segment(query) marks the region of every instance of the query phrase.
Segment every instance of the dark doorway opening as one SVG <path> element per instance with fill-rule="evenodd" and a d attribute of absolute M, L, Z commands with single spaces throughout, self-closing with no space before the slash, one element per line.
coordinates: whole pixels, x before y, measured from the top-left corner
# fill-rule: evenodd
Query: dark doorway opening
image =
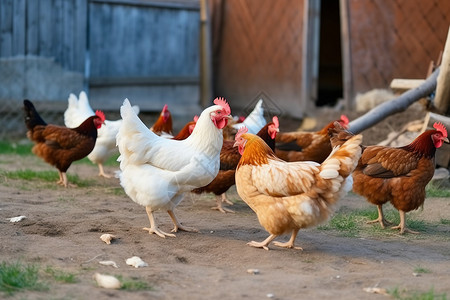
<path fill-rule="evenodd" d="M 316 103 L 316 106 L 331 106 L 335 105 L 339 98 L 343 97 L 342 63 L 341 48 L 340 14 L 339 0 L 321 0 L 320 27 L 320 39 L 318 85 L 318 95 Z"/>

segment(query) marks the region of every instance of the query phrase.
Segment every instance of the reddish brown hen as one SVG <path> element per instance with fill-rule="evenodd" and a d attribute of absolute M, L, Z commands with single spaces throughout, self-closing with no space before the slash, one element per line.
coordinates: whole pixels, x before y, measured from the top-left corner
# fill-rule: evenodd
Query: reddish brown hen
<path fill-rule="evenodd" d="M 330 143 L 330 139 L 328 135 L 328 131 L 330 128 L 334 128 L 334 120 L 317 132 L 303 132 L 299 131 L 289 132 L 280 132 L 276 138 L 276 145 L 275 154 L 280 158 L 286 161 L 314 161 L 320 163 L 324 161 L 331 152 L 332 148 Z M 347 128 L 349 121 L 345 115 L 342 115 L 338 122 L 346 128 Z"/>
<path fill-rule="evenodd" d="M 227 208 L 223 207 L 223 202 L 225 202 L 232 205 L 233 203 L 227 200 L 225 193 L 229 188 L 235 184 L 235 172 L 241 156 L 237 148 L 233 147 L 234 143 L 233 141 L 224 140 L 220 155 L 220 169 L 218 174 L 210 184 L 200 188 L 194 189 L 193 192 L 199 194 L 205 192 L 213 192 L 217 197 L 217 206 L 212 208 L 220 211 L 224 213 L 233 211 Z M 271 122 L 267 124 L 258 132 L 258 136 L 262 138 L 273 151 L 275 145 L 275 138 L 279 130 L 279 123 L 278 119 L 275 115 Z"/>
<path fill-rule="evenodd" d="M 173 128 L 172 121 L 172 117 L 167 105 L 168 104 L 165 104 L 157 120 L 150 129 L 151 130 L 156 134 L 160 136 L 163 135 L 172 135 Z"/>
<path fill-rule="evenodd" d="M 75 128 L 70 128 L 48 124 L 40 117 L 33 104 L 28 100 L 24 100 L 25 123 L 27 127 L 27 137 L 35 143 L 32 149 L 33 153 L 40 157 L 45 161 L 58 169 L 60 177 L 58 183 L 68 187 L 68 182 L 66 172 L 73 161 L 79 160 L 87 156 L 93 149 L 95 145 L 97 137 L 97 131 L 104 123 L 105 117 L 102 111 L 97 111 L 95 115 L 88 118 L 79 126 Z"/>
<path fill-rule="evenodd" d="M 184 126 L 177 135 L 172 138 L 172 139 L 177 140 L 183 140 L 190 136 L 195 127 L 197 121 L 199 117 L 196 115 L 193 119 L 193 121 L 191 121 L 185 124 Z"/>
<path fill-rule="evenodd" d="M 434 123 L 434 130 L 426 131 L 420 135 L 410 144 L 399 148 L 380 146 L 373 146 L 363 147 L 363 152 L 360 160 L 353 174 L 354 181 L 353 190 L 357 193 L 367 198 L 369 202 L 377 206 L 378 210 L 378 218 L 368 223 L 379 222 L 383 228 L 390 223 L 384 218 L 382 205 L 390 201 L 393 206 L 399 211 L 400 217 L 400 225 L 391 228 L 400 230 L 400 235 L 405 232 L 418 233 L 407 228 L 405 224 L 405 213 L 418 208 L 423 205 L 425 198 L 425 187 L 433 176 L 435 168 L 435 162 L 434 160 L 436 149 L 442 146 L 443 141 L 448 142 L 447 131 L 445 127 L 440 123 Z"/>

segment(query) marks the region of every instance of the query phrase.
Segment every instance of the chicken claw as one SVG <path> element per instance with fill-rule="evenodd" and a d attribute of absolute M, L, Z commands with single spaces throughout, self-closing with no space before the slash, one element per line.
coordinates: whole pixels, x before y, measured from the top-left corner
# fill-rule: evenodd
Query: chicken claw
<path fill-rule="evenodd" d="M 112 176 L 108 174 L 107 175 L 104 171 L 103 164 L 99 163 L 98 165 L 99 169 L 99 173 L 98 176 L 106 178 L 112 178 Z"/>
<path fill-rule="evenodd" d="M 262 242 L 250 241 L 252 242 L 248 242 L 247 245 L 257 248 L 263 248 L 265 250 L 269 251 L 269 248 L 268 248 L 266 243 Z"/>
<path fill-rule="evenodd" d="M 261 242 L 252 241 L 246 244 L 248 245 L 257 248 L 263 248 L 263 249 L 268 251 L 269 250 L 268 246 L 273 239 L 277 237 L 277 235 L 271 234 L 270 236 L 263 241 Z"/>
<path fill-rule="evenodd" d="M 292 249 L 303 250 L 303 248 L 294 246 L 295 240 L 299 230 L 296 229 L 292 231 L 291 237 L 289 241 L 284 243 L 279 242 L 275 241 L 274 244 L 275 246 Z"/>
<path fill-rule="evenodd" d="M 392 223 L 386 220 L 383 213 L 382 207 L 381 205 L 377 205 L 378 213 L 378 218 L 370 221 L 366 222 L 366 224 L 380 223 L 380 225 L 383 229 L 387 226 L 393 225 L 392 224 Z"/>
<path fill-rule="evenodd" d="M 407 233 L 415 234 L 419 234 L 419 232 L 411 230 L 406 227 L 405 220 L 405 212 L 399 209 L 400 221 L 399 225 L 391 227 L 391 229 L 398 229 L 401 231 L 398 233 L 402 234 L 406 232 Z"/>
<path fill-rule="evenodd" d="M 167 236 L 172 237 L 176 237 L 176 235 L 169 233 L 167 233 L 157 228 L 158 227 L 152 228 L 148 228 L 144 227 L 143 230 L 145 230 L 149 232 L 149 234 L 153 234 L 153 233 L 163 238 L 165 238 Z"/>
<path fill-rule="evenodd" d="M 191 227 L 182 226 L 178 221 L 172 210 L 169 210 L 168 213 L 171 218 L 174 225 L 174 227 L 171 232 L 178 232 L 178 230 L 182 231 L 191 232 L 200 232 L 196 229 Z"/>
<path fill-rule="evenodd" d="M 224 192 L 221 197 L 219 196 L 218 195 L 216 200 L 217 206 L 210 208 L 213 210 L 218 210 L 223 213 L 236 213 L 233 210 L 223 207 L 223 202 L 227 203 L 228 204 L 233 205 L 233 202 L 229 201 L 226 197 Z"/>
<path fill-rule="evenodd" d="M 283 243 L 275 241 L 273 244 L 276 246 L 285 248 L 301 250 L 303 251 L 303 248 L 298 246 L 294 246 L 294 244 L 289 241 L 285 243 Z"/>

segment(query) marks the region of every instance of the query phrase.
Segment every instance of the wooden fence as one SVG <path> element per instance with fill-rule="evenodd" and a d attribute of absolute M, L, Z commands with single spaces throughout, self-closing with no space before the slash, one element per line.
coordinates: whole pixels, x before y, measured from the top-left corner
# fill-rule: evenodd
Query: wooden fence
<path fill-rule="evenodd" d="M 159 111 L 166 102 L 174 114 L 199 114 L 199 58 L 200 10 L 198 1 L 124 0 L 0 0 L 0 95 L 2 123 L 14 120 L 19 115 L 18 122 L 22 122 L 20 107 L 23 99 L 52 103 L 51 108 L 56 114 L 48 120 L 61 124 L 62 117 L 57 118 L 66 107 L 69 93 L 79 93 L 82 89 L 87 90 L 93 107 L 105 110 L 117 111 L 126 96 L 134 104 L 138 104 L 142 111 Z"/>

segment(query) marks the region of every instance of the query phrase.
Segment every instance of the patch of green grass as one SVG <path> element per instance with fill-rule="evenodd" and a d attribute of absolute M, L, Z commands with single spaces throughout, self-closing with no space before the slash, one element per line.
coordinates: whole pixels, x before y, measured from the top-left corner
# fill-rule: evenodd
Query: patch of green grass
<path fill-rule="evenodd" d="M 31 149 L 33 145 L 30 143 L 23 144 L 14 142 L 6 141 L 0 141 L 0 154 L 7 154 L 28 155 L 32 155 L 32 153 Z"/>
<path fill-rule="evenodd" d="M 0 291 L 10 295 L 14 294 L 16 292 L 26 290 L 43 291 L 48 290 L 48 286 L 39 280 L 39 268 L 35 265 L 26 265 L 19 262 L 0 262 Z"/>
<path fill-rule="evenodd" d="M 429 197 L 442 197 L 447 198 L 445 197 L 450 197 L 450 189 L 438 187 L 432 184 L 428 184 L 426 187 L 426 196 Z"/>
<path fill-rule="evenodd" d="M 448 219 L 441 219 L 440 222 L 441 224 L 446 225 L 450 225 L 450 220 Z"/>
<path fill-rule="evenodd" d="M 133 291 L 152 290 L 153 290 L 153 287 L 149 285 L 146 281 L 140 280 L 137 278 L 124 278 L 121 276 L 117 276 L 117 277 L 121 283 L 121 290 Z"/>
<path fill-rule="evenodd" d="M 114 188 L 108 189 L 108 193 L 112 194 L 116 196 L 126 196 L 126 194 L 123 188 L 121 187 L 116 187 L 118 188 Z"/>
<path fill-rule="evenodd" d="M 431 273 L 431 270 L 424 268 L 420 266 L 418 266 L 414 268 L 414 273 L 422 274 L 426 274 Z"/>
<path fill-rule="evenodd" d="M 366 209 L 336 212 L 327 224 L 318 227 L 319 230 L 334 230 L 338 232 L 343 236 L 350 237 L 358 237 L 369 228 L 369 232 L 376 234 L 396 233 L 398 231 L 389 231 L 389 228 L 384 229 L 377 223 L 373 224 L 369 227 L 365 226 L 368 221 L 376 219 L 378 215 L 376 208 L 368 208 Z M 423 221 L 414 219 L 410 217 L 407 220 L 407 227 L 414 231 L 425 232 L 430 225 Z M 399 224 L 400 221 L 398 211 L 394 209 L 384 209 L 385 218 L 394 224 Z"/>
<path fill-rule="evenodd" d="M 78 282 L 77 278 L 76 278 L 75 274 L 56 269 L 50 266 L 47 266 L 44 271 L 44 272 L 52 277 L 55 281 L 65 283 L 74 283 Z"/>
<path fill-rule="evenodd" d="M 119 157 L 119 154 L 115 154 L 106 160 L 103 165 L 106 166 L 118 166 L 119 164 L 119 162 L 117 162 L 117 158 Z M 93 165 L 93 163 L 86 157 L 82 159 L 75 162 L 73 163 L 78 164 L 84 164 Z"/>
<path fill-rule="evenodd" d="M 435 293 L 433 288 L 426 292 L 420 292 L 416 291 L 410 292 L 404 290 L 400 291 L 399 288 L 395 288 L 391 290 L 388 290 L 388 292 L 394 299 L 403 300 L 447 300 L 447 296 L 444 292 L 444 294 L 437 294 Z"/>
<path fill-rule="evenodd" d="M 342 233 L 344 236 L 353 237 L 357 235 L 358 227 L 356 218 L 356 214 L 351 213 L 349 214 L 337 214 L 331 219 L 327 225 L 320 226 L 319 229 L 324 230 L 328 230 L 333 229 L 338 231 Z"/>
<path fill-rule="evenodd" d="M 10 179 L 29 180 L 42 180 L 48 182 L 56 182 L 59 178 L 58 172 L 52 171 L 36 171 L 28 169 L 24 169 L 26 170 L 6 171 L 2 172 L 2 175 Z M 92 181 L 86 180 L 81 179 L 76 175 L 67 174 L 68 179 L 69 183 L 74 184 L 80 187 L 87 187 L 92 185 Z"/>

